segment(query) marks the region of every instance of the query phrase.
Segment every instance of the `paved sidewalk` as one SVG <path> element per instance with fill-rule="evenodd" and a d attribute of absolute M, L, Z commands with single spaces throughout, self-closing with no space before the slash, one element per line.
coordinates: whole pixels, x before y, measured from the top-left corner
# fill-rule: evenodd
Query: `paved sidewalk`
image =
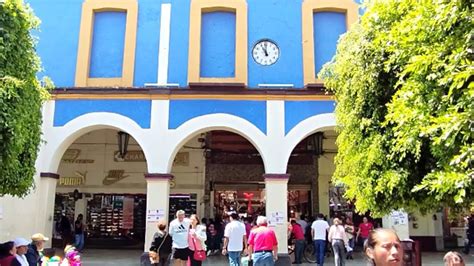
<path fill-rule="evenodd" d="M 88 266 L 139 266 L 139 258 L 142 252 L 138 250 L 112 250 L 86 249 L 82 255 L 83 265 Z M 445 253 L 422 253 L 422 266 L 443 266 L 443 257 Z M 217 265 L 222 266 L 228 265 L 226 258 L 223 256 L 210 256 L 202 265 L 217 266 Z M 352 260 L 346 261 L 346 265 L 363 266 L 367 265 L 361 253 L 357 253 L 354 257 L 356 259 Z M 465 256 L 466 261 L 466 265 L 474 266 L 474 257 L 472 253 L 469 256 Z M 331 266 L 334 265 L 334 261 L 332 257 L 325 260 L 325 265 Z M 302 266 L 316 265 L 317 264 L 303 263 Z"/>

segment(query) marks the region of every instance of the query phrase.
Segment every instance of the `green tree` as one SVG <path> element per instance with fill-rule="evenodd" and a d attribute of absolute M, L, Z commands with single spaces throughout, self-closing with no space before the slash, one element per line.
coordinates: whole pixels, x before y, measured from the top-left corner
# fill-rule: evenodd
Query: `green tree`
<path fill-rule="evenodd" d="M 346 185 L 346 198 L 354 200 L 358 211 L 363 212 L 370 210 L 376 216 L 384 215 L 394 209 L 417 210 L 423 212 L 439 209 L 442 205 L 459 209 L 471 205 L 474 197 L 474 148 L 473 144 L 474 126 L 473 44 L 474 39 L 473 6 L 470 0 L 380 0 L 366 2 L 366 11 L 357 24 L 341 38 L 333 61 L 326 65 L 320 74 L 327 88 L 334 93 L 337 102 L 336 115 L 339 135 L 337 140 L 338 148 L 334 181 Z"/>
<path fill-rule="evenodd" d="M 25 196 L 34 184 L 35 163 L 41 138 L 41 106 L 43 101 L 48 95 L 47 90 L 41 86 L 36 74 L 40 69 L 40 62 L 35 50 L 35 40 L 30 34 L 30 30 L 38 28 L 39 21 L 34 15 L 29 7 L 20 0 L 7 0 L 0 4 L 0 196 L 6 195 Z"/>

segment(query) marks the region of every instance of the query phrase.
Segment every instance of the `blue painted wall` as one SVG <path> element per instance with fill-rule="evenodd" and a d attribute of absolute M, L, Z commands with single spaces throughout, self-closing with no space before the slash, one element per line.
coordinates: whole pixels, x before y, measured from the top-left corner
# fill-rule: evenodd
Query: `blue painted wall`
<path fill-rule="evenodd" d="M 103 78 L 122 77 L 122 70 L 125 35 L 125 29 L 127 13 L 125 12 L 95 12 L 94 17 L 94 21 L 91 54 L 90 62 L 89 77 L 94 78 Z"/>
<path fill-rule="evenodd" d="M 297 88 L 303 87 L 303 79 L 301 25 L 301 10 L 302 0 L 247 0 L 248 12 L 248 86 L 255 89 L 259 83 L 292 83 Z M 58 0 L 27 0 L 42 21 L 40 32 L 34 32 L 39 38 L 38 51 L 43 63 L 44 71 L 38 75 L 49 75 L 58 87 L 74 87 L 74 80 L 82 4 L 83 0 L 70 0 L 66 2 Z M 172 2 L 168 0 L 138 0 L 139 12 L 135 57 L 134 86 L 140 87 L 149 82 L 156 82 L 157 74 L 158 54 L 161 4 Z M 187 74 L 189 27 L 190 0 L 183 0 L 178 3 L 173 1 L 171 15 L 171 23 L 168 76 L 168 83 L 179 83 L 182 89 L 187 86 Z M 316 54 L 324 56 L 317 56 L 317 72 L 332 56 L 336 46 L 336 41 L 341 33 L 345 32 L 345 24 L 341 14 L 317 14 L 315 21 L 316 35 L 324 35 L 324 41 L 316 41 Z M 261 66 L 255 63 L 251 54 L 251 50 L 256 42 L 267 37 L 276 42 L 281 50 L 280 58 L 273 66 Z M 203 60 L 204 64 L 202 69 L 204 76 L 211 76 L 218 70 L 225 70 L 216 74 L 222 76 L 229 75 L 230 64 L 220 67 L 221 60 L 207 57 L 207 50 L 203 50 L 204 55 Z M 107 63 L 104 71 L 93 58 L 91 76 L 104 76 L 95 73 L 103 71 L 107 73 L 113 72 L 115 76 L 118 70 L 111 71 L 116 63 Z M 218 46 L 211 40 L 213 36 L 207 36 L 204 41 L 205 49 Z M 223 23 L 231 24 L 236 19 L 232 17 L 229 21 L 219 18 L 223 22 L 216 26 L 223 26 Z M 203 21 L 205 29 L 208 21 L 205 14 Z M 211 14 L 209 21 L 215 20 Z M 205 30 L 205 34 L 214 32 Z M 226 45 L 232 43 L 225 41 Z"/>
<path fill-rule="evenodd" d="M 94 112 L 106 112 L 119 114 L 130 118 L 143 128 L 150 128 L 151 100 L 55 100 L 54 126 L 63 126 L 70 121 L 82 115 Z"/>
<path fill-rule="evenodd" d="M 41 77 L 45 75 L 51 77 L 57 87 L 69 87 L 74 85 L 78 42 L 79 36 L 80 20 L 82 4 L 83 0 L 70 0 L 66 1 L 56 0 L 27 0 L 33 9 L 35 14 L 41 19 L 40 30 L 32 32 L 39 40 L 37 47 L 37 51 L 41 58 L 43 71 L 37 75 Z"/>
<path fill-rule="evenodd" d="M 144 0 L 139 0 L 138 13 L 137 35 L 135 55 L 134 86 L 139 87 L 143 87 L 145 83 L 157 83 L 158 57 L 161 11 L 161 4 L 170 1 Z"/>
<path fill-rule="evenodd" d="M 313 31 L 314 39 L 315 77 L 325 63 L 330 61 L 334 55 L 336 50 L 338 40 L 341 34 L 346 33 L 346 16 L 344 13 L 332 12 L 318 12 L 313 14 Z"/>
<path fill-rule="evenodd" d="M 200 77 L 235 77 L 235 35 L 236 27 L 235 18 L 235 13 L 229 12 L 212 12 L 202 14 L 201 31 L 200 72 Z"/>
<path fill-rule="evenodd" d="M 187 87 L 188 50 L 189 30 L 190 0 L 183 0 L 176 4 L 172 4 L 171 13 L 170 38 L 169 58 L 168 75 L 168 83 L 177 83 L 182 87 Z"/>
<path fill-rule="evenodd" d="M 255 89 L 259 83 L 289 83 L 299 88 L 303 87 L 302 41 L 301 14 L 302 0 L 247 0 L 248 7 L 248 86 Z M 276 63 L 270 66 L 262 66 L 256 63 L 252 57 L 252 48 L 259 40 L 266 38 L 273 40 L 280 47 L 280 58 Z"/>
<path fill-rule="evenodd" d="M 247 120 L 258 128 L 264 133 L 266 133 L 266 101 L 244 101 L 222 100 L 170 100 L 169 121 L 169 129 L 175 129 L 190 119 L 200 116 L 209 114 L 220 113 L 228 114 L 237 116 Z"/>
<path fill-rule="evenodd" d="M 285 134 L 286 134 L 299 123 L 308 118 L 315 115 L 334 112 L 335 106 L 335 101 L 285 101 Z"/>

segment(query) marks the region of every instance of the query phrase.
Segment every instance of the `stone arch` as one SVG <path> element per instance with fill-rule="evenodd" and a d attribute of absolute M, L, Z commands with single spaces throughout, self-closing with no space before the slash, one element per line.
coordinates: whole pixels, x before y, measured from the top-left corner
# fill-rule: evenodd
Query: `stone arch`
<path fill-rule="evenodd" d="M 292 152 L 298 144 L 307 137 L 317 132 L 336 128 L 336 122 L 334 113 L 326 113 L 313 116 L 306 119 L 297 124 L 285 137 L 285 142 L 284 157 L 284 161 L 284 165 L 288 165 L 289 159 Z"/>
<path fill-rule="evenodd" d="M 200 116 L 192 119 L 186 122 L 179 127 L 172 133 L 170 149 L 166 168 L 170 172 L 172 167 L 174 158 L 182 146 L 194 136 L 198 134 L 214 130 L 223 130 L 235 133 L 247 139 L 257 150 L 261 156 L 265 167 L 266 164 L 266 148 L 265 150 L 266 137 L 257 127 L 245 119 L 232 115 L 218 113 L 220 114 L 212 114 Z"/>
<path fill-rule="evenodd" d="M 44 164 L 48 172 L 57 173 L 61 159 L 66 150 L 76 139 L 85 134 L 96 130 L 105 129 L 114 129 L 126 132 L 134 138 L 143 150 L 145 158 L 149 158 L 148 146 L 145 138 L 143 134 L 143 129 L 135 122 L 129 118 L 115 113 L 97 112 L 93 113 L 89 113 L 78 117 L 70 121 L 62 127 L 54 127 L 49 129 L 48 132 L 44 132 L 44 135 L 47 136 L 46 143 L 44 147 L 44 154 L 49 154 Z M 147 168 L 149 168 L 150 160 L 147 160 Z"/>

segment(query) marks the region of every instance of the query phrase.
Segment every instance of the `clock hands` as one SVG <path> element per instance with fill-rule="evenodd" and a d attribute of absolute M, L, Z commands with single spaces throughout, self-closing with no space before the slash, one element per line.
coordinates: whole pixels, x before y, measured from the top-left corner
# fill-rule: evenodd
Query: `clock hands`
<path fill-rule="evenodd" d="M 262 43 L 262 46 L 261 46 L 265 54 L 265 56 L 268 56 L 267 47 L 268 44 L 266 42 Z"/>

